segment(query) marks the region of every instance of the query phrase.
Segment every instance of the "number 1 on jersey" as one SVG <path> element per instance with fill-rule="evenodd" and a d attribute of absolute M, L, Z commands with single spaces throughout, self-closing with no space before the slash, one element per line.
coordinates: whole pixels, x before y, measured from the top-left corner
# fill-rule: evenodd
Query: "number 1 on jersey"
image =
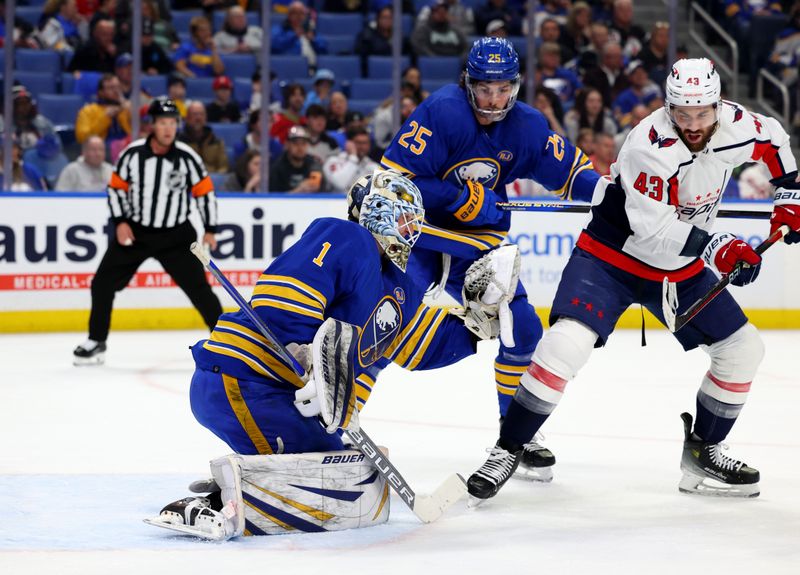
<path fill-rule="evenodd" d="M 331 246 L 330 242 L 323 242 L 321 250 L 317 257 L 312 260 L 317 266 L 322 267 L 324 258 Z"/>

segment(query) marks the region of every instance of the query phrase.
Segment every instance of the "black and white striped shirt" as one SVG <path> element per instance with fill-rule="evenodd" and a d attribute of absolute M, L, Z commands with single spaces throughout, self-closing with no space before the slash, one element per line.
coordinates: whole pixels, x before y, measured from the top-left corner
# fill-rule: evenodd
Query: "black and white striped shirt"
<path fill-rule="evenodd" d="M 165 155 L 155 155 L 147 138 L 134 141 L 124 149 L 120 156 L 108 186 L 108 198 L 112 219 L 115 223 L 132 222 L 148 227 L 163 229 L 176 227 L 189 219 L 191 198 L 195 198 L 206 232 L 216 232 L 217 218 L 217 205 L 212 182 L 198 154 L 184 142 L 176 141 Z"/>

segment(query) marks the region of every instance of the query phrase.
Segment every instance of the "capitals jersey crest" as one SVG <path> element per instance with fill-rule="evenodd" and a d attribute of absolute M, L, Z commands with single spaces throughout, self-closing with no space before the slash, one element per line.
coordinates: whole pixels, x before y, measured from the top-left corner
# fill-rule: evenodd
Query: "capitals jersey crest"
<path fill-rule="evenodd" d="M 671 147 L 677 142 L 677 138 L 668 138 L 659 135 L 655 128 L 655 126 L 651 126 L 649 133 L 649 139 L 652 145 L 656 145 L 657 144 L 659 148 Z"/>
<path fill-rule="evenodd" d="M 358 344 L 358 351 L 359 363 L 365 367 L 377 361 L 386 351 L 389 346 L 394 340 L 402 324 L 402 313 L 399 303 L 391 296 L 385 296 L 375 308 L 361 331 Z"/>

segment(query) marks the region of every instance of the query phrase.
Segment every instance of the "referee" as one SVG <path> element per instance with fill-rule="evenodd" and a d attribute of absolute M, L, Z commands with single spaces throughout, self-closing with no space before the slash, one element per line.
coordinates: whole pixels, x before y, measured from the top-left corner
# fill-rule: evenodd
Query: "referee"
<path fill-rule="evenodd" d="M 189 251 L 190 244 L 196 240 L 196 230 L 189 221 L 191 197 L 195 198 L 205 229 L 203 242 L 213 249 L 217 246 L 214 234 L 217 221 L 216 200 L 212 183 L 200 157 L 186 144 L 176 141 L 179 113 L 175 102 L 167 98 L 157 98 L 150 104 L 148 112 L 153 119 L 153 133 L 145 139 L 132 142 L 121 154 L 108 186 L 109 205 L 112 219 L 116 226 L 116 237 L 110 243 L 91 284 L 92 303 L 89 324 L 89 339 L 74 350 L 74 365 L 103 364 L 115 292 L 123 290 L 143 262 L 150 257 L 155 258 L 190 299 L 202 316 L 209 329 L 213 328 L 222 310 L 220 303 L 207 281 L 202 265 Z"/>

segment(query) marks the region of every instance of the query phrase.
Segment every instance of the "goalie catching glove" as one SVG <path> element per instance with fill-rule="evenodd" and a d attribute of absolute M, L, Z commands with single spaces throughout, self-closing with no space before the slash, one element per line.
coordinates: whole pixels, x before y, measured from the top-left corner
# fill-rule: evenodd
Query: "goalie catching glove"
<path fill-rule="evenodd" d="M 513 326 L 513 318 L 509 305 L 514 297 L 519 279 L 520 269 L 520 257 L 517 245 L 504 245 L 490 252 L 474 262 L 467 270 L 462 291 L 463 309 L 452 312 L 462 317 L 466 327 L 481 339 L 493 339 L 499 336 L 503 344 L 508 347 L 514 347 Z"/>
<path fill-rule="evenodd" d="M 358 340 L 358 328 L 352 325 L 329 317 L 317 331 L 312 344 L 312 369 L 310 378 L 306 385 L 295 393 L 295 404 L 299 412 L 306 417 L 319 416 L 327 432 L 334 433 L 339 429 L 358 431 L 359 427 L 353 366 L 355 365 Z"/>

